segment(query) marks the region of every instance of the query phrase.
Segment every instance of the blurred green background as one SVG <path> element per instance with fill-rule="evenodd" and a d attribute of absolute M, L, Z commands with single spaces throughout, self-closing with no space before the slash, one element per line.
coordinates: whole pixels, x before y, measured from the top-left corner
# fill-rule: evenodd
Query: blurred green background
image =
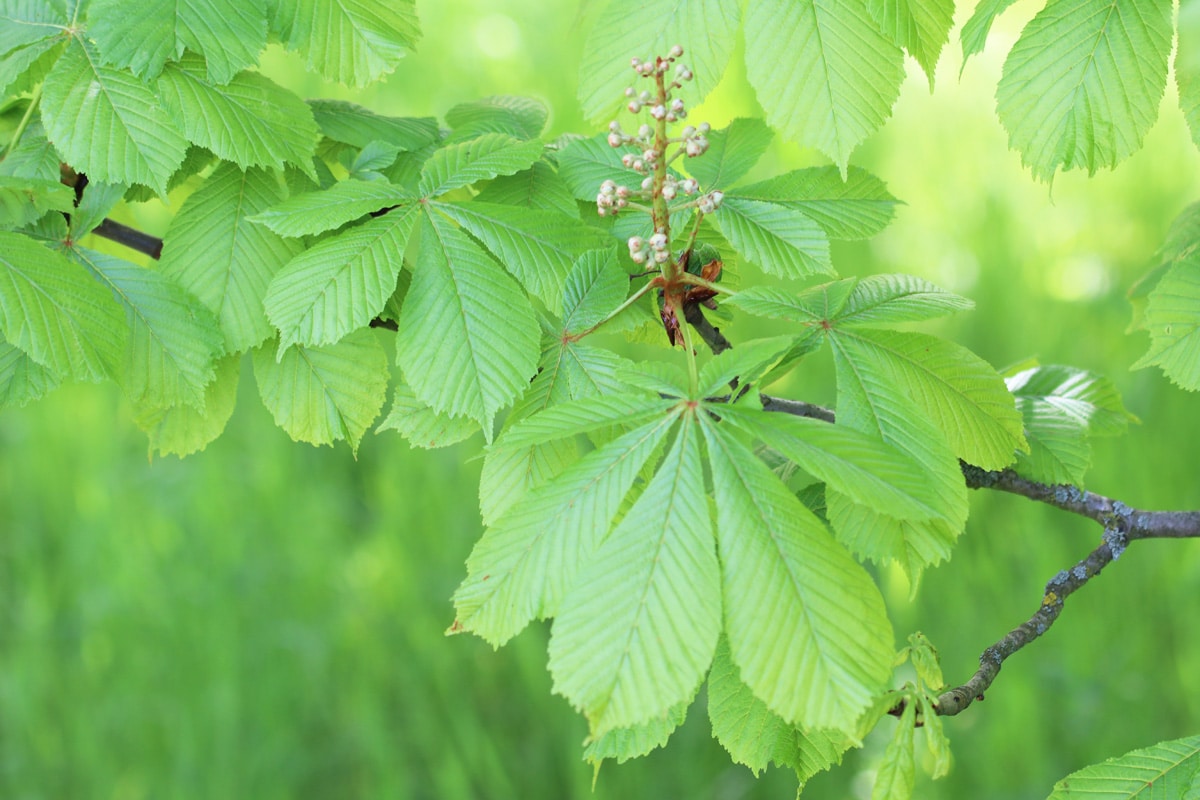
<path fill-rule="evenodd" d="M 478 440 L 444 452 L 414 452 L 395 434 L 367 437 L 355 462 L 347 447 L 318 449 L 290 442 L 272 423 L 246 373 L 237 412 L 224 436 L 199 456 L 148 462 L 145 442 L 115 387 L 71 386 L 28 408 L 0 412 L 0 796 L 6 798 L 222 798 L 788 798 L 795 778 L 775 769 L 757 782 L 710 741 L 702 700 L 665 751 L 601 771 L 593 793 L 591 769 L 579 759 L 586 727 L 551 689 L 545 666 L 546 627 L 537 625 L 498 653 L 474 638 L 442 636 L 453 616 L 449 600 L 480 526 L 475 504 Z M 1200 397 L 1184 394 L 1156 372 L 1127 370 L 1147 346 L 1144 334 L 1128 336 L 1125 290 L 1145 270 L 1172 217 L 1200 195 L 1199 162 L 1170 89 L 1144 150 L 1111 174 L 1060 176 L 1051 188 L 1029 180 L 994 116 L 992 98 L 1004 55 L 1033 8 L 1017 7 L 961 75 L 956 36 L 943 56 L 934 94 L 914 67 L 889 124 L 854 156 L 905 201 L 892 227 L 872 241 L 835 248 L 835 263 L 846 276 L 903 270 L 975 298 L 977 311 L 926 329 L 962 342 L 999 367 L 1032 356 L 1110 375 L 1143 423 L 1121 439 L 1099 441 L 1088 486 L 1143 508 L 1200 508 Z M 986 700 L 945 725 L 955 745 L 956 767 L 945 781 L 919 781 L 918 798 L 1042 798 L 1065 773 L 1136 747 L 1200 732 L 1199 542 L 1141 542 L 1072 600 L 1051 634 L 1009 661 Z M 573 3 L 506 0 L 419 2 L 425 35 L 419 51 L 382 85 L 357 93 L 305 76 L 296 58 L 272 50 L 263 70 L 307 96 L 347 97 L 389 114 L 440 115 L 456 103 L 496 93 L 534 95 L 552 107 L 551 133 L 584 130 L 573 95 L 582 40 Z M 923 629 L 941 649 L 948 681 L 968 678 L 981 650 L 1036 609 L 1044 582 L 1097 545 L 1096 528 L 1017 498 L 978 493 L 966 533 L 951 562 L 929 572 L 915 601 L 899 575 L 880 575 L 898 635 Z M 812 781 L 804 798 L 866 798 L 890 722 L 841 768 Z M 758 108 L 736 59 L 723 84 L 691 117 L 720 125 Z M 830 403 L 829 372 L 818 363 L 784 388 L 784 393 Z M 821 155 L 777 142 L 757 174 L 822 163 Z M 169 214 L 147 207 L 138 223 L 161 235 Z"/>

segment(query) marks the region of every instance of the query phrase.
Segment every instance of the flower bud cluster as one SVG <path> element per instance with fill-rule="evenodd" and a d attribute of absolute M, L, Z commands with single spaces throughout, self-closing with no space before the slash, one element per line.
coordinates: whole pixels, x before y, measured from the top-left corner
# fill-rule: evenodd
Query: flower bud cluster
<path fill-rule="evenodd" d="M 599 216 L 615 215 L 628 205 L 629 199 L 633 194 L 627 186 L 617 185 L 613 180 L 605 180 L 601 185 L 596 199 Z"/>
<path fill-rule="evenodd" d="M 708 122 L 703 122 L 697 127 L 689 125 L 683 128 L 680 139 L 683 143 L 685 152 L 688 157 L 694 157 L 702 155 L 708 150 L 710 144 L 706 134 L 712 129 Z"/>
<path fill-rule="evenodd" d="M 660 232 L 656 232 L 647 239 L 640 236 L 630 237 L 627 242 L 631 259 L 638 264 L 646 263 L 648 260 L 661 265 L 670 259 L 669 243 L 666 235 Z"/>
<path fill-rule="evenodd" d="M 713 191 L 700 198 L 697 205 L 700 212 L 707 214 L 711 214 L 720 208 L 724 197 L 724 193 L 720 191 Z"/>

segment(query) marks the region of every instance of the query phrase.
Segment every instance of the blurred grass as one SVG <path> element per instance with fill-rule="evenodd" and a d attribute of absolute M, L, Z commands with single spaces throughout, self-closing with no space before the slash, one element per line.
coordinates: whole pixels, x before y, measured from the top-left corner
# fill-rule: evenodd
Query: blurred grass
<path fill-rule="evenodd" d="M 147 462 L 144 440 L 113 387 L 68 386 L 37 405 L 0 414 L 0 792 L 3 798 L 669 798 L 790 798 L 794 782 L 776 770 L 757 784 L 710 740 L 701 703 L 667 749 L 635 763 L 604 767 L 593 795 L 590 769 L 579 760 L 585 728 L 563 700 L 551 695 L 541 625 L 497 653 L 475 638 L 442 636 L 453 615 L 448 601 L 480 526 L 473 495 L 479 467 L 473 444 L 438 453 L 412 452 L 391 433 L 365 440 L 356 463 L 346 450 L 294 445 L 270 423 L 247 373 L 236 413 L 225 436 L 197 457 Z M 854 157 L 908 204 L 879 238 L 835 247 L 835 263 L 846 276 L 898 270 L 921 275 L 975 298 L 977 311 L 931 326 L 1000 366 L 1029 356 L 1091 368 L 1112 378 L 1143 423 L 1122 439 L 1098 442 L 1088 486 L 1146 508 L 1198 508 L 1197 397 L 1175 389 L 1158 372 L 1126 369 L 1145 350 L 1145 335 L 1124 335 L 1129 316 L 1122 292 L 1141 274 L 1174 214 L 1198 196 L 1198 158 L 1170 96 L 1143 152 L 1110 174 L 1059 176 L 1052 188 L 1030 182 L 994 116 L 992 96 L 1004 54 L 1023 20 L 1005 17 L 987 51 L 959 76 L 955 41 L 944 56 L 933 96 L 920 74 L 908 80 L 891 122 Z M 1008 662 L 987 700 L 946 724 L 958 761 L 949 779 L 917 786 L 921 800 L 1037 798 L 1068 771 L 1139 746 L 1200 730 L 1200 642 L 1193 634 L 1200 559 L 1196 542 L 1141 542 L 1072 600 L 1052 633 Z M 381 86 L 355 93 L 300 74 L 293 56 L 272 51 L 264 70 L 307 96 L 344 96 L 390 114 L 441 114 L 456 103 L 493 93 L 533 94 L 553 107 L 551 133 L 584 129 L 572 96 L 581 41 L 571 4 L 459 1 L 419 4 L 426 35 L 418 52 Z M 1095 528 L 1014 497 L 975 495 L 971 521 L 951 563 L 930 571 L 915 602 L 901 579 L 888 571 L 882 578 L 899 639 L 923 629 L 942 649 L 948 681 L 965 680 L 981 650 L 1035 610 L 1045 580 L 1096 546 Z M 843 769 L 814 780 L 804 798 L 869 797 L 871 755 L 880 755 L 890 722 Z M 693 117 L 720 124 L 758 110 L 737 66 Z M 827 366 L 817 362 L 783 387 L 786 393 L 831 403 Z M 821 156 L 778 141 L 757 174 L 823 162 Z M 138 221 L 160 234 L 171 212 L 146 206 Z M 753 335 L 756 326 L 740 320 L 727 330 L 736 341 Z"/>

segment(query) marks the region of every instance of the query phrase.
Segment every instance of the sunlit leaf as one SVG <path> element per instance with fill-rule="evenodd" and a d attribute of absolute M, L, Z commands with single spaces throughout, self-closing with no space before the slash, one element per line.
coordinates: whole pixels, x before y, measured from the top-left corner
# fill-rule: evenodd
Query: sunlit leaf
<path fill-rule="evenodd" d="M 833 273 L 827 236 L 819 225 L 801 212 L 786 206 L 732 197 L 727 197 L 719 210 L 712 218 L 721 232 L 745 259 L 769 274 L 792 278 L 801 278 L 817 273 Z"/>
<path fill-rule="evenodd" d="M 543 159 L 535 162 L 529 169 L 506 176 L 499 176 L 488 183 L 476 197 L 481 202 L 520 206 L 538 210 L 558 212 L 575 218 L 579 218 L 579 208 L 567 185 L 553 166 Z"/>
<path fill-rule="evenodd" d="M 689 159 L 685 165 L 689 173 L 698 180 L 705 190 L 728 187 L 745 175 L 765 152 L 773 137 L 773 132 L 760 120 L 752 118 L 740 118 L 733 120 L 726 129 L 712 131 L 708 135 L 710 146 L 702 156 Z"/>
<path fill-rule="evenodd" d="M 360 148 L 367 146 L 371 141 L 383 141 L 398 147 L 403 151 L 419 150 L 439 138 L 437 121 L 431 117 L 415 118 L 383 116 L 358 105 L 344 101 L 325 99 L 312 99 L 307 101 L 322 134 L 330 139 Z"/>
<path fill-rule="evenodd" d="M 448 110 L 445 115 L 446 122 L 453 130 L 452 139 L 461 139 L 486 133 L 502 133 L 519 139 L 528 140 L 538 138 L 545 127 L 549 112 L 545 105 L 532 98 L 515 96 L 494 96 L 457 105 Z"/>
<path fill-rule="evenodd" d="M 1177 259 L 1150 294 L 1144 316 L 1144 327 L 1151 333 L 1150 349 L 1132 368 L 1158 365 L 1172 381 L 1184 388 L 1195 391 L 1200 388 L 1200 252 L 1193 251 Z"/>
<path fill-rule="evenodd" d="M 0 228 L 12 229 L 22 227 L 38 219 L 50 210 L 67 211 L 73 210 L 75 198 L 73 190 L 58 181 L 30 178 L 21 178 L 0 176 Z"/>
<path fill-rule="evenodd" d="M 934 84 L 934 71 L 941 51 L 948 40 L 955 9 L 954 0 L 869 0 L 868 8 L 885 33 L 897 44 L 902 46 L 916 59 L 927 76 L 931 91 Z"/>
<path fill-rule="evenodd" d="M 920 278 L 901 274 L 868 276 L 858 281 L 847 299 L 846 304 L 836 315 L 835 324 L 841 326 L 864 326 L 889 325 L 900 322 L 922 321 L 973 308 L 974 304 L 971 300 L 946 291 Z"/>
<path fill-rule="evenodd" d="M 1157 117 L 1167 75 L 1167 59 L 1171 46 L 1171 7 L 1154 0 L 1115 0 L 1098 4 L 1089 0 L 1049 0 L 1044 9 L 1027 25 L 1008 56 L 997 90 L 997 113 L 1009 136 L 1009 141 L 1036 178 L 1050 180 L 1058 169 L 1084 168 L 1091 174 L 1101 168 L 1111 168 L 1140 148 L 1145 134 Z"/>
<path fill-rule="evenodd" d="M 240 355 L 232 355 L 219 360 L 216 365 L 214 378 L 205 389 L 203 412 L 186 405 L 178 405 L 167 409 L 147 407 L 133 409 L 135 421 L 148 434 L 150 453 L 173 454 L 182 457 L 203 449 L 223 432 L 235 408 L 241 361 Z"/>
<path fill-rule="evenodd" d="M 397 0 L 383 4 L 372 0 L 272 0 L 275 10 L 275 24 L 288 48 L 299 51 L 306 59 L 307 66 L 328 79 L 354 86 L 363 86 L 396 68 L 407 50 L 412 50 L 420 34 L 414 0 Z"/>
<path fill-rule="evenodd" d="M 549 646 L 549 666 L 556 690 L 587 715 L 593 736 L 661 717 L 677 704 L 690 699 L 710 665 L 721 626 L 720 574 L 705 491 L 697 419 L 690 413 L 684 413 L 675 440 L 649 485 L 609 536 L 602 543 L 571 586 L 556 617 Z"/>
<path fill-rule="evenodd" d="M 262 224 L 281 236 L 297 237 L 325 232 L 383 208 L 414 201 L 414 197 L 402 188 L 383 181 L 368 181 L 348 179 L 336 183 L 328 189 L 295 195 L 253 216 L 251 221 Z"/>
<path fill-rule="evenodd" d="M 874 786 L 872 790 L 872 800 L 908 800 L 912 797 L 915 781 L 915 705 L 910 702 L 906 706 L 889 743 L 877 772 Z"/>
<path fill-rule="evenodd" d="M 983 51 L 992 24 L 997 17 L 1012 4 L 1015 0 L 982 0 L 976 6 L 972 15 L 963 26 L 960 35 L 963 57 L 963 67 L 971 56 Z"/>
<path fill-rule="evenodd" d="M 39 364 L 23 351 L 0 339 L 0 408 L 13 406 L 22 407 L 31 401 L 40 399 L 59 385 L 59 379 L 53 371 Z"/>
<path fill-rule="evenodd" d="M 275 345 L 270 342 L 254 351 L 253 358 L 255 375 L 264 404 L 272 414 L 277 424 L 295 440 L 322 445 L 345 439 L 355 452 L 363 434 L 375 420 L 383 404 L 389 378 L 386 353 L 370 331 L 356 331 L 337 343 L 322 347 L 290 346 L 277 358 Z"/>
<path fill-rule="evenodd" d="M 526 169 L 542 156 L 543 146 L 539 140 L 523 141 L 501 133 L 488 133 L 467 141 L 447 145 L 437 149 L 422 168 L 419 189 L 421 196 L 430 197 L 442 194 L 456 188 L 501 175 L 509 175 Z"/>
<path fill-rule="evenodd" d="M 888 191 L 880 179 L 858 167 L 850 167 L 844 179 L 834 167 L 812 167 L 781 174 L 761 182 L 731 190 L 730 196 L 770 202 L 798 210 L 819 224 L 831 239 L 863 239 L 877 234 L 889 224 L 899 203 Z"/>
<path fill-rule="evenodd" d="M 463 441 L 480 430 L 476 421 L 463 417 L 452 417 L 434 410 L 419 400 L 407 385 L 401 384 L 396 387 L 392 406 L 384 420 L 379 425 L 376 431 L 394 430 L 401 434 L 412 446 L 425 449 L 445 447 Z"/>
<path fill-rule="evenodd" d="M 603 760 L 614 760 L 619 764 L 631 759 L 643 756 L 657 748 L 665 745 L 670 736 L 683 722 L 687 714 L 688 702 L 682 702 L 668 710 L 665 716 L 630 727 L 613 729 L 589 742 L 585 747 L 583 756 L 585 760 L 598 766 Z"/>
<path fill-rule="evenodd" d="M 813 0 L 798 0 L 786 3 L 750 3 L 743 36 L 753 44 L 746 52 L 747 75 L 766 111 L 767 121 L 789 139 L 821 150 L 838 165 L 845 177 L 851 151 L 887 119 L 904 75 L 903 53 L 883 35 L 864 4 L 841 0 L 821 4 Z"/>

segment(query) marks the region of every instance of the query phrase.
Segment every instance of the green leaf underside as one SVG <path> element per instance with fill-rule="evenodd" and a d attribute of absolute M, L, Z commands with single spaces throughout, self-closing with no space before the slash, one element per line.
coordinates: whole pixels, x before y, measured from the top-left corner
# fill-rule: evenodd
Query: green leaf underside
<path fill-rule="evenodd" d="M 891 673 L 892 633 L 879 592 L 867 574 L 767 467 L 732 436 L 706 420 L 704 427 L 714 485 L 726 631 L 732 657 L 746 685 L 776 714 L 792 725 L 853 731 L 856 720 Z M 764 613 L 763 598 L 771 600 L 771 613 Z"/>
<path fill-rule="evenodd" d="M 468 418 L 450 416 L 437 412 L 419 400 L 407 385 L 401 384 L 396 387 L 393 404 L 388 414 L 378 427 L 376 431 L 396 430 L 414 447 L 429 449 L 449 446 L 462 441 L 479 431 L 478 423 Z"/>
<path fill-rule="evenodd" d="M 103 182 L 122 184 L 143 183 L 162 195 L 166 194 L 167 180 L 183 160 L 187 143 L 177 129 L 175 122 L 161 107 L 150 87 L 129 73 L 99 64 L 94 48 L 75 38 L 69 45 L 45 81 L 41 105 L 43 122 L 48 136 L 62 155 L 75 169 Z"/>
<path fill-rule="evenodd" d="M 810 327 L 822 322 L 831 322 L 843 309 L 856 283 L 855 279 L 844 279 L 806 289 L 796 294 L 772 286 L 752 286 L 723 301 L 756 315 L 792 321 Z"/>
<path fill-rule="evenodd" d="M 559 340 L 546 338 L 544 344 L 538 374 L 509 416 L 505 434 L 518 422 L 553 405 L 606 393 L 614 393 L 623 390 L 614 374 L 628 362 L 608 350 L 577 343 L 564 344 Z M 508 507 L 518 500 L 532 487 L 550 479 L 578 457 L 578 448 L 572 437 L 513 447 L 493 447 L 486 454 L 480 481 L 480 507 L 485 524 L 490 524 Z"/>
<path fill-rule="evenodd" d="M 55 182 L 61 182 L 60 158 L 57 152 L 47 139 L 43 128 L 39 121 L 31 122 L 17 147 L 7 151 L 4 159 L 0 161 L 0 175 L 18 178 L 41 180 Z"/>
<path fill-rule="evenodd" d="M 731 196 L 776 203 L 802 212 L 820 225 L 830 238 L 852 240 L 868 238 L 882 231 L 891 221 L 899 201 L 890 194 L 880 179 L 859 167 L 850 167 L 844 180 L 835 167 L 811 167 L 782 174 L 761 182 L 731 190 Z"/>
<path fill-rule="evenodd" d="M 117 67 L 127 67 L 144 79 L 152 79 L 162 71 L 166 62 L 181 57 L 185 48 L 203 55 L 208 64 L 206 77 L 214 83 L 225 84 L 240 70 L 257 62 L 259 53 L 267 44 L 267 16 L 263 0 L 143 0 L 133 11 L 126 0 L 92 0 L 88 12 L 88 33 L 95 41 L 104 61 Z"/>
<path fill-rule="evenodd" d="M 928 77 L 931 91 L 934 83 L 934 71 L 941 51 L 948 40 L 955 8 L 954 0 L 869 0 L 868 5 L 871 14 L 880 25 L 881 30 L 916 59 Z"/>
<path fill-rule="evenodd" d="M 886 749 L 878 770 L 872 792 L 872 800 L 907 800 L 912 797 L 915 780 L 915 703 L 908 702 Z"/>
<path fill-rule="evenodd" d="M 297 166 L 315 180 L 311 159 L 320 134 L 308 105 L 297 96 L 256 72 L 241 72 L 219 85 L 205 77 L 203 60 L 189 55 L 165 68 L 157 83 L 164 110 L 177 120 L 189 141 L 245 168 L 253 166 L 283 168 L 286 162 Z"/>
<path fill-rule="evenodd" d="M 716 86 L 732 53 L 740 21 L 739 3 L 735 0 L 644 0 L 634 10 L 619 0 L 610 0 L 588 34 L 579 68 L 578 95 L 585 117 L 592 121 L 607 123 L 626 102 L 623 93 L 626 86 L 653 89 L 653 82 L 636 75 L 629 66 L 632 56 L 647 61 L 659 56 L 666 57 L 671 47 L 679 43 L 685 50 L 678 63 L 688 64 L 695 76 L 693 82 L 685 84 L 687 101 L 696 104 Z M 630 18 L 631 10 L 636 14 L 635 21 Z"/>
<path fill-rule="evenodd" d="M 856 504 L 837 491 L 827 491 L 828 515 L 840 541 L 858 556 L 880 563 L 896 560 L 915 581 L 924 567 L 946 559 L 967 518 L 968 509 L 967 492 L 957 460 L 945 438 L 923 412 L 891 382 L 887 373 L 874 362 L 860 358 L 856 351 L 844 349 L 842 339 L 833 339 L 838 396 L 838 423 L 880 438 L 910 456 L 920 465 L 922 477 L 936 494 L 943 519 L 915 522 L 898 520 L 873 507 Z"/>
<path fill-rule="evenodd" d="M 288 241 L 261 226 L 250 223 L 247 218 L 279 202 L 287 193 L 279 176 L 261 169 L 242 170 L 232 163 L 220 165 L 204 183 L 184 201 L 165 236 L 161 264 L 162 271 L 195 296 L 217 315 L 228 353 L 241 352 L 264 342 L 272 333 L 262 304 L 271 278 L 303 248 L 299 242 Z"/>
<path fill-rule="evenodd" d="M 579 218 L 579 209 L 568 187 L 554 167 L 543 159 L 535 162 L 529 169 L 506 176 L 500 176 L 492 180 L 481 190 L 476 199 L 481 202 L 525 207 L 543 211 L 559 212 L 575 218 Z"/>
<path fill-rule="evenodd" d="M 1082 798 L 1105 800 L 1193 800 L 1200 795 L 1200 735 L 1159 743 L 1150 747 L 1135 750 L 1117 758 L 1084 768 L 1058 782 L 1048 800 L 1075 800 Z"/>
<path fill-rule="evenodd" d="M 828 238 L 820 226 L 801 212 L 781 205 L 732 197 L 726 198 L 719 212 L 712 218 L 723 235 L 744 258 L 769 274 L 790 278 L 801 278 L 817 273 L 833 273 Z"/>
<path fill-rule="evenodd" d="M 637 424 L 647 418 L 659 416 L 678 404 L 678 400 L 620 394 L 612 396 L 588 396 L 554 405 L 514 425 L 497 443 L 497 448 L 513 448 L 542 443 L 564 437 L 590 433 L 621 423 Z"/>
<path fill-rule="evenodd" d="M 276 10 L 276 25 L 286 33 L 284 40 L 288 47 L 305 55 L 308 68 L 331 80 L 360 88 L 394 70 L 407 50 L 412 49 L 420 35 L 414 0 L 397 0 L 383 4 L 372 0 L 273 0 Z"/>
<path fill-rule="evenodd" d="M 433 197 L 457 188 L 502 175 L 509 175 L 527 169 L 542 156 L 543 145 L 539 140 L 523 141 L 500 133 L 488 133 L 467 141 L 447 145 L 435 151 L 422 168 L 418 190 L 422 197 Z"/>
<path fill-rule="evenodd" d="M 400 208 L 323 240 L 294 258 L 273 277 L 263 301 L 267 316 L 280 331 L 280 352 L 295 343 L 309 346 L 328 344 L 338 341 L 351 331 L 367 326 L 380 312 L 395 289 L 405 247 L 419 213 L 416 204 Z"/>
<path fill-rule="evenodd" d="M 943 516 L 938 499 L 931 490 L 917 463 L 900 451 L 879 440 L 845 426 L 782 414 L 723 407 L 718 413 L 726 420 L 750 434 L 834 489 L 841 491 L 859 503 L 885 509 L 895 518 L 920 520 Z"/>
<path fill-rule="evenodd" d="M 566 278 L 563 296 L 563 330 L 578 333 L 601 321 L 624 301 L 629 291 L 629 278 L 618 265 L 614 248 L 589 250 L 576 260 Z"/>
<path fill-rule="evenodd" d="M 0 408 L 16 406 L 21 408 L 31 401 L 40 399 L 59 385 L 59 380 L 54 372 L 34 361 L 27 353 L 0 339 Z"/>
<path fill-rule="evenodd" d="M 29 355 L 35 362 L 60 377 L 93 382 L 116 376 L 125 345 L 127 332 L 124 314 L 107 290 L 89 276 L 84 268 L 24 235 L 0 230 L 0 333 L 6 341 Z"/>
<path fill-rule="evenodd" d="M 462 232 L 433 214 L 423 214 L 415 273 L 403 305 L 397 340 L 397 359 L 417 397 L 437 411 L 478 420 L 489 434 L 493 414 L 517 397 L 537 368 L 540 332 L 529 301 L 503 269 Z"/>
<path fill-rule="evenodd" d="M 920 278 L 901 274 L 869 276 L 858 281 L 841 310 L 836 314 L 835 323 L 838 327 L 889 325 L 901 322 L 923 321 L 974 308 L 974 301 L 946 291 Z"/>
<path fill-rule="evenodd" d="M 1180 108 L 1183 112 L 1188 125 L 1193 143 L 1200 147 L 1200 3 L 1195 0 L 1180 0 L 1177 28 L 1178 44 L 1175 51 L 1174 68 Z"/>
<path fill-rule="evenodd" d="M 555 615 L 580 571 L 589 564 L 643 465 L 660 446 L 676 417 L 663 415 L 621 436 L 571 464 L 550 482 L 532 488 L 522 499 L 505 511 L 477 542 L 467 562 L 468 575 L 454 595 L 457 627 L 477 634 L 495 646 L 502 645 L 534 619 Z"/>
<path fill-rule="evenodd" d="M 251 221 L 264 225 L 281 236 L 296 237 L 321 233 L 331 230 L 379 209 L 414 201 L 414 197 L 404 189 L 384 181 L 368 181 L 349 179 L 335 183 L 327 189 L 295 195 L 255 215 Z"/>
<path fill-rule="evenodd" d="M 1117 435 L 1124 432 L 1133 416 L 1126 410 L 1112 382 L 1083 370 L 1060 366 L 1037 366 L 1007 377 L 1006 384 L 1015 397 L 1018 409 L 1022 414 L 1030 450 L 1028 455 L 1018 454 L 1018 471 L 1029 478 L 1053 484 L 1067 483 L 1080 485 L 1090 462 L 1091 452 L 1088 435 Z"/>
<path fill-rule="evenodd" d="M 1194 391 L 1200 388 L 1200 253 L 1191 252 L 1175 262 L 1150 294 L 1144 316 L 1144 327 L 1151 333 L 1150 349 L 1133 367 L 1159 366 L 1170 379 L 1183 388 Z"/>
<path fill-rule="evenodd" d="M 1058 169 L 1085 168 L 1091 175 L 1099 168 L 1111 168 L 1140 148 L 1144 135 L 1156 119 L 1165 84 L 1171 40 L 1171 7 L 1155 0 L 1051 0 L 1025 28 L 1009 54 L 997 90 L 997 112 L 1009 135 L 1009 141 L 1036 178 L 1050 180 Z"/>
<path fill-rule="evenodd" d="M 619 764 L 631 759 L 643 756 L 656 749 L 665 745 L 670 736 L 684 722 L 690 702 L 682 702 L 669 709 L 665 716 L 630 727 L 614 729 L 588 742 L 584 750 L 583 759 L 598 766 L 603 761 L 609 759 L 615 760 Z"/>
<path fill-rule="evenodd" d="M 701 368 L 698 377 L 699 388 L 695 395 L 703 397 L 729 392 L 731 380 L 738 378 L 741 386 L 756 382 L 760 377 L 781 362 L 794 344 L 794 337 L 785 336 L 766 339 L 754 340 L 726 350 L 709 361 Z"/>
<path fill-rule="evenodd" d="M 816 0 L 798 0 L 787 3 L 752 3 L 748 9 L 744 33 L 746 41 L 755 43 L 746 52 L 747 75 L 765 109 L 768 122 L 790 140 L 821 150 L 838 165 L 844 176 L 851 151 L 886 121 L 904 75 L 903 52 L 880 32 L 865 5 L 842 0 L 819 4 Z"/>
<path fill-rule="evenodd" d="M 0 55 L 4 55 L 18 48 L 60 35 L 69 22 L 65 10 L 56 4 L 34 0 L 25 0 L 25 2 L 6 2 L 0 9 Z"/>
<path fill-rule="evenodd" d="M 60 37 L 51 37 L 31 43 L 5 55 L 0 55 L 0 91 L 16 95 L 28 84 L 35 84 L 41 82 L 43 76 L 57 59 L 60 51 L 65 48 L 65 43 Z"/>
<path fill-rule="evenodd" d="M 71 188 L 56 180 L 0 176 L 0 228 L 19 228 L 35 221 L 49 211 L 54 210 L 68 212 L 74 209 L 75 196 Z"/>
<path fill-rule="evenodd" d="M 214 378 L 214 361 L 224 353 L 223 340 L 216 318 L 209 310 L 172 280 L 158 272 L 96 251 L 75 247 L 67 253 L 87 268 L 102 285 L 107 286 L 124 309 L 129 331 L 123 362 L 121 381 L 127 395 L 135 407 L 163 409 L 178 405 L 186 405 L 204 412 L 205 388 Z"/>
<path fill-rule="evenodd" d="M 767 125 L 760 120 L 752 118 L 739 118 L 733 120 L 726 129 L 711 132 L 708 136 L 710 146 L 703 156 L 690 159 L 685 163 L 688 172 L 698 181 L 705 190 L 728 187 L 745 175 L 765 152 L 773 137 L 773 133 Z"/>
<path fill-rule="evenodd" d="M 706 494 L 697 419 L 694 413 L 683 413 L 672 446 L 648 486 L 579 574 L 568 591 L 554 622 L 549 648 L 549 667 L 556 691 L 587 715 L 593 736 L 658 718 L 693 695 L 711 663 L 721 625 L 720 576 Z"/>
<path fill-rule="evenodd" d="M 430 203 L 432 207 L 454 220 L 486 246 L 527 291 L 541 299 L 551 310 L 556 310 L 560 305 L 566 277 L 578 257 L 588 250 L 604 246 L 610 239 L 602 232 L 586 227 L 577 219 L 559 213 L 473 201 L 462 203 Z"/>
<path fill-rule="evenodd" d="M 383 404 L 389 376 L 386 354 L 372 332 L 363 330 L 354 332 L 336 344 L 320 347 L 291 346 L 278 357 L 271 342 L 253 352 L 254 370 L 262 399 L 278 425 L 295 440 L 322 446 L 344 438 L 355 452 L 363 434 L 376 418 Z"/>
<path fill-rule="evenodd" d="M 987 37 L 995 18 L 1005 11 L 1016 0 L 981 0 L 976 7 L 972 15 L 964 25 L 960 34 L 963 56 L 963 67 L 971 56 L 982 52 L 986 43 Z"/>
<path fill-rule="evenodd" d="M 835 329 L 831 334 L 847 357 L 860 368 L 879 372 L 939 427 L 958 457 L 984 469 L 1001 469 L 1013 462 L 1015 449 L 1025 449 L 1021 420 L 1012 397 L 993 368 L 965 347 L 927 335 L 913 332 Z"/>
<path fill-rule="evenodd" d="M 201 450 L 222 433 L 235 408 L 240 370 L 240 355 L 230 355 L 216 362 L 215 376 L 205 389 L 203 413 L 189 406 L 181 405 L 165 409 L 146 408 L 133 410 L 136 422 L 148 435 L 150 453 L 173 454 L 182 457 Z"/>
<path fill-rule="evenodd" d="M 416 151 L 437 140 L 439 133 L 437 122 L 434 118 L 391 117 L 377 114 L 359 105 L 343 101 L 327 99 L 310 99 L 308 104 L 322 134 L 330 139 L 359 148 L 365 147 L 373 141 L 383 141 L 398 147 L 403 151 Z"/>
<path fill-rule="evenodd" d="M 545 105 L 532 98 L 516 96 L 494 96 L 458 105 L 446 112 L 445 118 L 447 123 L 453 130 L 452 138 L 457 140 L 485 133 L 502 133 L 519 139 L 528 140 L 538 138 L 547 123 L 549 112 Z"/>
<path fill-rule="evenodd" d="M 635 153 L 640 156 L 642 152 L 633 147 L 611 148 L 606 141 L 606 134 L 598 134 L 590 138 L 574 141 L 558 154 L 559 174 L 576 201 L 595 202 L 601 183 L 608 179 L 632 189 L 640 187 L 644 178 L 641 174 L 623 165 L 620 158 L 627 153 Z"/>

